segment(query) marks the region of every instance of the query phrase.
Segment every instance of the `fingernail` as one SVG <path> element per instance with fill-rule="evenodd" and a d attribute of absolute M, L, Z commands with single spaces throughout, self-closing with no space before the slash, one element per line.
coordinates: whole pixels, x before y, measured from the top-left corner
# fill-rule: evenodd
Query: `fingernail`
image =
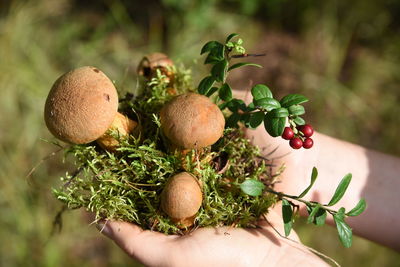
<path fill-rule="evenodd" d="M 107 221 L 103 220 L 101 221 L 100 221 L 96 224 L 96 228 L 103 234 L 109 237 L 110 237 L 111 233 L 111 231 L 110 226 L 109 226 Z"/>

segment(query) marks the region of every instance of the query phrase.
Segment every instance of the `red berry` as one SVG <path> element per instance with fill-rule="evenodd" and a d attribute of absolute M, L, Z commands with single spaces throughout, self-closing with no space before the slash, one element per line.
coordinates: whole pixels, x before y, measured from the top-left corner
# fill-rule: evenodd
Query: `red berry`
<path fill-rule="evenodd" d="M 313 135 L 314 131 L 311 125 L 307 124 L 301 126 L 297 129 L 303 133 L 305 137 L 311 137 Z"/>
<path fill-rule="evenodd" d="M 303 143 L 301 139 L 297 137 L 296 137 L 292 139 L 291 139 L 289 143 L 292 148 L 295 149 L 300 149 L 303 145 Z"/>
<path fill-rule="evenodd" d="M 282 135 L 282 138 L 286 140 L 290 140 L 294 137 L 294 133 L 292 129 L 289 127 L 285 127 Z"/>
<path fill-rule="evenodd" d="M 313 145 L 313 139 L 309 138 L 306 138 L 303 143 L 303 147 L 306 149 L 308 149 L 312 147 Z"/>

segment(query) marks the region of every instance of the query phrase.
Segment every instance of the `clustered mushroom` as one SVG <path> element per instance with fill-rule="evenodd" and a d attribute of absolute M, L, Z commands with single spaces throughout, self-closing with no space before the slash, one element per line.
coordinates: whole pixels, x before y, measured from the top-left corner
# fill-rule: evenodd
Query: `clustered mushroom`
<path fill-rule="evenodd" d="M 44 116 L 46 124 L 50 132 L 57 138 L 67 143 L 80 144 L 85 144 L 97 140 L 100 146 L 107 150 L 114 151 L 120 142 L 110 135 L 110 131 L 116 130 L 121 137 L 138 130 L 138 124 L 124 115 L 118 112 L 118 95 L 115 87 L 111 80 L 101 71 L 95 67 L 85 66 L 73 70 L 66 73 L 57 79 L 50 91 L 45 104 Z"/>
<path fill-rule="evenodd" d="M 213 144 L 223 135 L 225 120 L 223 115 L 218 106 L 211 101 L 208 97 L 194 93 L 187 93 L 175 97 L 169 102 L 164 105 L 160 112 L 161 129 L 167 141 L 169 149 L 174 151 L 177 150 L 184 154 L 189 150 L 195 149 L 200 150 Z M 201 187 L 199 181 L 192 175 L 186 172 L 173 176 L 166 186 L 162 194 L 161 203 L 161 207 L 179 227 L 188 227 L 192 225 L 197 212 L 201 205 L 202 200 Z"/>
<path fill-rule="evenodd" d="M 138 66 L 137 71 L 138 75 L 142 76 L 148 79 L 150 79 L 156 76 L 156 70 L 160 70 L 162 74 L 166 75 L 170 80 L 170 83 L 173 78 L 174 74 L 171 68 L 174 64 L 172 60 L 166 55 L 162 53 L 156 52 L 147 55 L 143 57 Z"/>
<path fill-rule="evenodd" d="M 196 177 L 187 172 L 181 172 L 171 177 L 164 188 L 161 195 L 161 208 L 179 228 L 186 228 L 192 226 L 197 213 L 201 206 L 202 202 L 202 195 L 201 186 Z"/>
<path fill-rule="evenodd" d="M 118 112 L 118 94 L 112 81 L 101 71 L 95 67 L 85 66 L 66 73 L 57 79 L 50 91 L 46 101 L 44 115 L 46 124 L 51 133 L 57 138 L 63 141 L 74 144 L 85 144 L 96 140 L 101 147 L 110 151 L 115 151 L 120 142 L 114 137 L 116 132 L 121 137 L 138 134 L 139 128 L 138 123 Z M 194 93 L 187 93 L 176 96 L 163 107 L 160 112 L 161 129 L 170 151 L 179 151 L 183 154 L 192 149 L 198 151 L 213 144 L 223 135 L 225 120 L 221 111 L 208 97 Z M 195 176 L 187 172 L 181 172 L 171 177 L 162 192 L 161 197 L 161 208 L 179 228 L 186 228 L 192 226 L 203 199 L 201 183 Z M 171 81 L 173 74 L 170 67 L 174 64 L 166 55 L 159 53 L 154 53 L 143 58 L 138 67 L 138 74 L 150 79 L 154 76 L 157 69 L 163 72 Z"/>
<path fill-rule="evenodd" d="M 208 97 L 194 93 L 187 93 L 175 97 L 162 108 L 160 112 L 161 130 L 170 143 L 170 147 L 182 150 L 200 149 L 214 144 L 223 134 L 225 123 L 224 117 L 218 106 L 211 101 Z"/>

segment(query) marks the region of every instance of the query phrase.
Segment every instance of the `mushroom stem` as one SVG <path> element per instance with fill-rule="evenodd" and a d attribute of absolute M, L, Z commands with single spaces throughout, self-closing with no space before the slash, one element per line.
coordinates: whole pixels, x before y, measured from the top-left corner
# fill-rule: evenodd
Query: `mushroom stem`
<path fill-rule="evenodd" d="M 117 113 L 112 123 L 107 131 L 101 137 L 96 140 L 99 145 L 104 149 L 108 151 L 115 151 L 119 144 L 119 138 L 127 137 L 130 133 L 135 136 L 139 136 L 140 128 L 137 122 L 130 119 L 126 116 L 118 112 Z M 112 135 L 112 131 L 118 131 L 118 139 L 117 139 Z"/>

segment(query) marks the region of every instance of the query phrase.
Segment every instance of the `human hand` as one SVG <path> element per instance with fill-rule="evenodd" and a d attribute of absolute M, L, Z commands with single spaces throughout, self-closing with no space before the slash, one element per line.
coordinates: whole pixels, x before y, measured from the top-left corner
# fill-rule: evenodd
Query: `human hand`
<path fill-rule="evenodd" d="M 278 266 L 282 267 L 289 266 L 326 266 L 328 265 L 300 244 L 297 234 L 292 231 L 289 240 L 279 235 L 274 228 L 281 232 L 283 228 L 281 217 L 274 211 L 270 211 L 266 219 L 258 221 L 258 228 L 249 229 L 226 227 L 214 228 L 210 227 L 197 229 L 190 233 L 182 236 L 174 235 L 169 235 L 142 229 L 136 225 L 126 222 L 108 221 L 98 225 L 101 232 L 111 239 L 130 256 L 147 266 L 253 266 Z"/>

